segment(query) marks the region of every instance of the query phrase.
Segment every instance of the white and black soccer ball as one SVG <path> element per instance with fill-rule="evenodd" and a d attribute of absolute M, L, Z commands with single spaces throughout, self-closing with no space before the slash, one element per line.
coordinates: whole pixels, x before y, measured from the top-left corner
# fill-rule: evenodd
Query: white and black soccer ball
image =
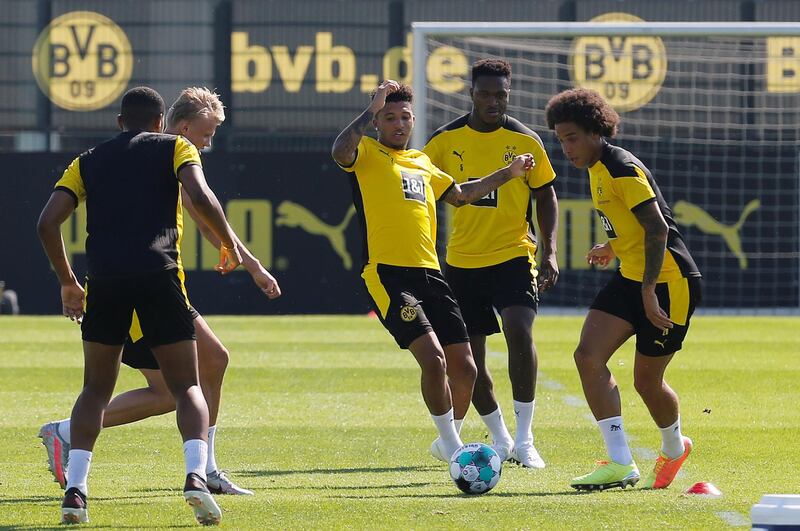
<path fill-rule="evenodd" d="M 450 476 L 458 488 L 466 494 L 483 494 L 495 487 L 500 480 L 502 468 L 502 462 L 497 453 L 490 446 L 480 443 L 469 443 L 458 449 L 452 456 L 450 462 Z"/>

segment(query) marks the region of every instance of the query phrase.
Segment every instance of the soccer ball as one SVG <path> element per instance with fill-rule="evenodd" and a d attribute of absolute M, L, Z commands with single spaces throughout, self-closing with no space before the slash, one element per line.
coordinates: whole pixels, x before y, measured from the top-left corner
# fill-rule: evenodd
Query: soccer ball
<path fill-rule="evenodd" d="M 450 459 L 450 476 L 458 488 L 466 494 L 484 494 L 496 486 L 500 479 L 502 467 L 502 463 L 497 453 L 490 447 L 481 443 L 469 443 L 458 449 Z"/>

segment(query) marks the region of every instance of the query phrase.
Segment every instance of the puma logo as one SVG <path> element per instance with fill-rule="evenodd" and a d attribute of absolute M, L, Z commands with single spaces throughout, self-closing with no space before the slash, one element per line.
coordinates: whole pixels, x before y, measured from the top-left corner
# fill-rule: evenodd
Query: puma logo
<path fill-rule="evenodd" d="M 743 251 L 739 232 L 748 216 L 760 207 L 760 199 L 752 199 L 744 208 L 737 222 L 732 225 L 724 225 L 715 219 L 700 207 L 691 203 L 682 200 L 675 203 L 673 210 L 676 222 L 688 227 L 695 226 L 704 233 L 721 236 L 730 250 L 738 258 L 740 269 L 747 269 L 748 263 L 747 257 Z"/>
<path fill-rule="evenodd" d="M 662 341 L 656 340 L 654 340 L 654 344 L 660 346 L 663 350 L 665 347 L 666 340 L 660 340 Z"/>
<path fill-rule="evenodd" d="M 462 150 L 460 153 L 454 150 L 451 153 L 460 159 L 460 171 L 464 171 L 463 162 L 464 162 L 463 157 L 465 150 Z"/>
<path fill-rule="evenodd" d="M 610 431 L 614 432 L 616 431 L 620 431 L 621 429 L 621 425 L 616 425 L 612 424 L 611 426 L 610 424 Z"/>
<path fill-rule="evenodd" d="M 276 225 L 281 226 L 300 228 L 312 235 L 319 235 L 327 238 L 332 248 L 341 259 L 343 266 L 346 270 L 351 270 L 353 265 L 351 256 L 347 250 L 344 232 L 355 212 L 355 207 L 351 206 L 340 223 L 334 226 L 329 225 L 321 220 L 311 211 L 299 204 L 289 201 L 284 201 L 277 208 Z"/>

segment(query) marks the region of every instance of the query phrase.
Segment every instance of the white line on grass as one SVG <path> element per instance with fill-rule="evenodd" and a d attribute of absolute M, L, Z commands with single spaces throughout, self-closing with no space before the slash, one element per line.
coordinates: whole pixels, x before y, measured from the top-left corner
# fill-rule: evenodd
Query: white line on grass
<path fill-rule="evenodd" d="M 714 514 L 721 519 L 730 526 L 735 527 L 739 527 L 750 526 L 750 519 L 740 513 L 733 511 L 719 511 Z"/>

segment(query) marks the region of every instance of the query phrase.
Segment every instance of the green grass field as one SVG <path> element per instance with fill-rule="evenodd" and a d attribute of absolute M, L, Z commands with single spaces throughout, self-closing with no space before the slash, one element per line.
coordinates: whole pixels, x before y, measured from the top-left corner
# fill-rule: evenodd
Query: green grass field
<path fill-rule="evenodd" d="M 536 444 L 548 466 L 539 472 L 506 465 L 497 489 L 482 497 L 463 496 L 450 481 L 446 467 L 427 454 L 435 430 L 419 394 L 419 372 L 409 352 L 398 350 L 377 321 L 362 317 L 208 318 L 209 322 L 231 351 L 217 442 L 218 463 L 243 485 L 256 491 L 253 497 L 217 497 L 224 512 L 223 527 L 240 529 L 476 529 L 720 528 L 749 524 L 749 509 L 764 493 L 800 493 L 800 410 L 799 317 L 696 317 L 686 345 L 668 372 L 668 379 L 681 396 L 684 432 L 695 440 L 695 451 L 672 487 L 665 491 L 617 490 L 579 495 L 568 487 L 569 479 L 592 468 L 596 459 L 604 458 L 602 441 L 584 403 L 572 357 L 582 318 L 541 316 L 535 330 L 540 357 L 540 374 L 535 421 Z M 58 528 L 60 491 L 47 472 L 45 452 L 36 435 L 42 423 L 67 416 L 83 380 L 78 327 L 63 318 L 0 318 L 0 435 L 0 529 Z M 103 432 L 96 446 L 90 478 L 90 527 L 111 528 L 193 527 L 194 521 L 181 496 L 183 469 L 181 445 L 172 414 Z M 661 439 L 632 386 L 633 347 L 631 342 L 610 362 L 621 387 L 627 433 L 642 473 L 651 467 Z M 492 337 L 490 362 L 505 412 L 512 409 L 502 338 Z M 721 500 L 686 497 L 682 492 L 696 481 L 711 481 L 725 493 Z M 486 441 L 486 432 L 474 411 L 470 411 L 462 434 L 465 441 Z M 143 381 L 138 372 L 124 368 L 117 390 L 139 387 Z"/>

